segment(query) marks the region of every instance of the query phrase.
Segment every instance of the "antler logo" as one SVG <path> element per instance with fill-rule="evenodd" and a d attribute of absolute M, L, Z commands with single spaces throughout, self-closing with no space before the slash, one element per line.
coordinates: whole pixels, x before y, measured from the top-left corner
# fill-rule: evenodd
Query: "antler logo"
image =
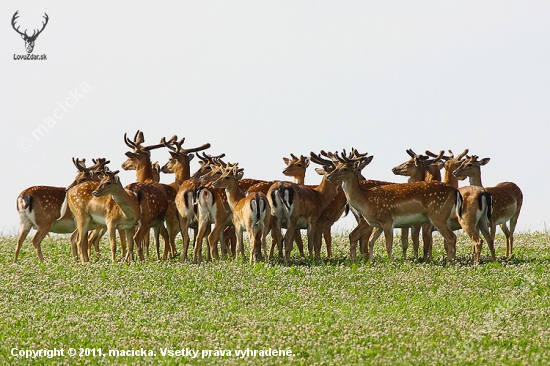
<path fill-rule="evenodd" d="M 16 26 L 16 21 L 19 16 L 17 10 L 12 18 L 12 26 L 16 32 L 20 34 L 22 38 L 25 42 L 25 47 L 28 54 L 32 53 L 36 39 L 41 32 L 43 31 L 47 24 L 49 19 L 48 14 L 44 13 L 45 22 L 42 23 L 43 25 L 41 30 L 33 30 L 33 33 L 30 37 L 27 33 L 27 29 L 23 32 L 19 31 L 20 26 Z"/>

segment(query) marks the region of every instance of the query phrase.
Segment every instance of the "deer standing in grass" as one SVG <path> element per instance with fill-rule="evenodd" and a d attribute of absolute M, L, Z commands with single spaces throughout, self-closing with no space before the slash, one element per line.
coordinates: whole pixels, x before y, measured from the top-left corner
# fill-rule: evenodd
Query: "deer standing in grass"
<path fill-rule="evenodd" d="M 308 245 L 312 245 L 316 259 L 320 259 L 320 252 L 322 231 L 317 226 L 323 212 L 338 194 L 338 185 L 327 180 L 325 171 L 317 168 L 316 173 L 323 175 L 323 179 L 319 185 L 313 188 L 288 182 L 275 182 L 270 188 L 267 194 L 273 216 L 277 217 L 277 226 L 273 229 L 285 228 L 287 229 L 283 239 L 284 243 L 285 256 L 285 260 L 289 261 L 295 234 L 297 228 L 303 227 L 307 227 Z M 278 243 L 279 247 L 279 253 L 282 253 L 282 245 Z"/>
<path fill-rule="evenodd" d="M 195 193 L 201 182 L 199 178 L 191 178 L 190 169 L 190 162 L 194 157 L 193 152 L 198 152 L 209 148 L 211 144 L 207 143 L 195 148 L 185 149 L 182 146 L 186 138 L 177 141 L 177 137 L 167 142 L 162 140 L 163 144 L 170 150 L 170 157 L 168 162 L 160 169 L 164 173 L 175 173 L 175 181 L 171 186 L 178 191 L 175 198 L 175 202 L 177 209 L 179 226 L 183 241 L 183 250 L 181 258 L 182 261 L 186 260 L 187 256 L 190 239 L 188 230 L 191 228 L 194 232 L 194 237 L 196 240 L 197 234 L 198 222 L 196 212 L 195 197 Z M 203 162 L 208 161 L 206 154 L 201 167 L 195 175 L 203 174 L 211 170 L 210 164 Z M 219 158 L 224 157 L 221 154 Z"/>
<path fill-rule="evenodd" d="M 409 160 L 393 168 L 392 171 L 395 175 L 409 176 L 408 182 L 433 181 L 441 181 L 440 164 L 440 160 L 444 153 L 443 151 L 432 159 L 427 156 L 415 154 L 411 148 L 406 151 L 411 157 Z M 413 244 L 413 252 L 414 258 L 418 258 L 419 242 L 419 234 L 424 225 L 420 224 L 411 226 L 411 237 Z M 408 234 L 409 228 L 402 228 L 401 231 L 403 258 L 406 259 L 406 253 L 408 246 Z M 431 227 L 423 230 L 423 240 L 425 249 L 431 245 L 427 241 L 431 241 Z M 426 252 L 424 256 L 426 259 Z"/>
<path fill-rule="evenodd" d="M 86 234 L 89 230 L 97 226 L 106 226 L 111 248 L 112 262 L 115 263 L 116 257 L 116 229 L 124 230 L 130 253 L 132 253 L 134 240 L 134 227 L 141 218 L 141 212 L 138 194 L 130 190 L 123 188 L 117 175 L 118 170 L 113 172 L 105 172 L 100 182 L 85 182 L 71 188 L 67 193 L 68 204 L 75 217 L 78 233 L 78 247 L 82 263 L 89 263 Z"/>
<path fill-rule="evenodd" d="M 23 243 L 32 228 L 34 228 L 36 232 L 32 240 L 35 250 L 40 261 L 44 260 L 41 248 L 41 243 L 46 235 L 50 232 L 57 233 L 72 233 L 70 240 L 72 242 L 76 242 L 76 227 L 73 216 L 71 211 L 66 209 L 63 212 L 63 206 L 66 196 L 66 188 L 62 187 L 42 186 L 33 186 L 22 191 L 17 199 L 17 208 L 20 220 L 21 231 L 19 236 L 14 258 L 14 263 L 17 262 L 18 256 Z M 72 159 L 78 171 L 77 175 L 70 186 L 76 185 L 86 181 L 94 180 L 99 182 L 98 172 L 102 171 L 109 162 L 104 159 L 98 159 L 94 165 L 87 168 L 84 165 L 86 159 Z M 91 238 L 97 253 L 98 251 L 100 234 Z"/>
<path fill-rule="evenodd" d="M 245 260 L 243 241 L 243 234 L 246 229 L 251 243 L 250 254 L 250 263 L 252 263 L 254 258 L 258 261 L 262 261 L 262 250 L 265 257 L 266 255 L 266 237 L 270 229 L 271 216 L 269 204 L 265 194 L 258 192 L 253 193 L 247 196 L 239 187 L 238 182 L 243 177 L 243 168 L 238 168 L 238 164 L 229 164 L 221 170 L 221 176 L 212 183 L 212 187 L 225 189 L 229 205 L 232 211 L 232 221 L 236 231 L 237 239 L 237 250 Z"/>
<path fill-rule="evenodd" d="M 163 259 L 175 255 L 175 237 L 179 231 L 179 224 L 177 220 L 177 211 L 175 203 L 176 192 L 174 188 L 167 185 L 155 182 L 150 151 L 165 146 L 162 142 L 154 145 L 144 146 L 144 134 L 138 130 L 135 135 L 133 141 L 124 134 L 124 140 L 127 146 L 134 150 L 125 154 L 128 158 L 122 165 L 123 170 L 135 170 L 137 182 L 129 184 L 126 188 L 136 192 L 141 192 L 140 205 L 142 209 L 142 215 L 134 241 L 138 247 L 139 260 L 144 260 L 143 249 L 146 248 L 147 258 L 149 251 L 149 232 L 153 227 L 157 254 L 157 259 L 160 259 L 159 234 L 163 236 L 165 243 Z M 131 253 L 128 259 L 133 260 Z M 163 228 L 165 221 L 167 228 Z"/>
<path fill-rule="evenodd" d="M 485 187 L 485 190 L 490 193 L 493 198 L 493 209 L 491 215 L 490 225 L 491 231 L 491 238 L 493 243 L 496 233 L 496 226 L 499 224 L 506 237 L 506 256 L 511 257 L 513 249 L 513 235 L 521 209 L 523 201 L 523 195 L 521 190 L 514 182 L 502 182 L 493 187 Z M 471 156 L 466 156 L 459 167 L 454 170 L 453 176 L 461 180 L 465 179 L 469 176 L 470 185 L 474 186 L 483 187 L 481 179 L 481 167 L 488 163 L 491 158 L 486 158 L 479 160 L 478 156 L 475 155 Z M 494 260 L 494 248 L 491 252 Z M 509 222 L 510 228 L 505 224 Z"/>
<path fill-rule="evenodd" d="M 339 160 L 335 168 L 326 176 L 329 181 L 341 183 L 349 203 L 363 216 L 368 224 L 382 229 L 385 236 L 387 255 L 391 258 L 394 228 L 429 222 L 433 224 L 443 237 L 446 243 L 447 259 L 448 264 L 455 258 L 456 244 L 456 237 L 449 225 L 449 218 L 456 209 L 460 217 L 462 199 L 458 190 L 440 182 L 420 182 L 382 185 L 369 189 L 362 189 L 357 175 L 358 166 L 363 163 L 365 159 L 372 159 L 372 157 L 349 158 L 344 154 L 332 154 Z M 356 249 L 350 242 L 350 259 L 355 261 Z M 369 256 L 372 260 L 373 243 L 372 239 L 369 243 Z"/>

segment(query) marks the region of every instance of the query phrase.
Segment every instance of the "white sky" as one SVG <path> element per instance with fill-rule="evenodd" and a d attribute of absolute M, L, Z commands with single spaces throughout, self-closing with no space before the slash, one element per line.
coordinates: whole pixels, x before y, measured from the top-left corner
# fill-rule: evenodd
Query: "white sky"
<path fill-rule="evenodd" d="M 550 221 L 547 165 L 550 105 L 550 1 L 218 1 L 108 1 L 78 2 L 56 1 L 2 1 L 0 8 L 0 78 L 2 129 L 0 140 L 3 177 L 0 193 L 0 231 L 9 235 L 19 231 L 15 203 L 18 193 L 32 185 L 66 186 L 76 176 L 71 157 L 110 158 L 112 169 L 118 169 L 125 158 L 124 132 L 144 131 L 146 143 L 157 143 L 162 136 L 186 136 L 185 146 L 194 147 L 210 141 L 210 154 L 226 153 L 227 161 L 240 163 L 247 177 L 282 180 L 283 156 L 355 147 L 376 157 L 363 173 L 367 178 L 404 182 L 406 178 L 392 175 L 391 168 L 408 159 L 407 148 L 420 152 L 452 149 L 456 154 L 469 147 L 471 154 L 492 158 L 481 174 L 486 187 L 504 181 L 514 181 L 523 189 L 525 200 L 517 230 L 543 230 Z M 45 10 L 50 22 L 35 43 L 34 55 L 47 54 L 47 61 L 16 61 L 13 54 L 25 54 L 24 43 L 9 22 L 19 9 L 21 29 L 39 27 Z M 57 123 L 38 139 L 32 132 L 49 119 Z M 164 148 L 153 152 L 153 158 L 164 164 L 170 155 Z M 123 184 L 136 180 L 134 172 L 121 172 Z M 315 183 L 320 180 L 311 167 L 305 182 Z M 66 99 L 76 90 L 81 96 L 77 102 Z M 79 91 L 83 82 L 92 88 L 86 93 Z M 162 181 L 171 182 L 174 177 L 164 175 Z"/>

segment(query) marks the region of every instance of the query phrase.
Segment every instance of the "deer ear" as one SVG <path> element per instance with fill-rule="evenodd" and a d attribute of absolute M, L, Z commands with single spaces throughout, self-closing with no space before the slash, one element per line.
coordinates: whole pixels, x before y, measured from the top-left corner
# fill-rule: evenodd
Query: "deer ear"
<path fill-rule="evenodd" d="M 310 160 L 308 156 L 304 161 L 305 161 L 305 167 L 307 168 L 309 166 Z"/>
<path fill-rule="evenodd" d="M 490 158 L 484 158 L 479 161 L 479 162 L 481 166 L 486 165 L 490 160 Z"/>
<path fill-rule="evenodd" d="M 191 161 L 194 157 L 196 155 L 192 154 L 189 154 L 188 156 L 188 160 Z"/>
<path fill-rule="evenodd" d="M 287 166 L 290 164 L 290 160 L 288 158 L 284 157 L 283 156 L 283 160 Z"/>
<path fill-rule="evenodd" d="M 325 170 L 324 170 L 320 168 L 315 168 L 316 173 L 320 175 L 324 175 L 326 174 Z"/>

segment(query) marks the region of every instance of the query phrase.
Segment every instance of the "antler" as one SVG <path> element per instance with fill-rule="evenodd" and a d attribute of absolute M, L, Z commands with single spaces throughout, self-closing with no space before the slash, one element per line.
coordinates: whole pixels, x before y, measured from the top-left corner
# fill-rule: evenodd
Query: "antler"
<path fill-rule="evenodd" d="M 329 166 L 333 167 L 334 166 L 334 162 L 331 160 L 325 159 L 318 155 L 312 152 L 310 152 L 310 161 L 312 161 L 314 163 L 324 166 Z M 322 154 L 323 154 L 324 151 L 323 150 L 319 153 Z"/>
<path fill-rule="evenodd" d="M 85 158 L 81 159 L 76 158 L 75 160 L 74 156 L 72 159 L 73 163 L 78 170 L 84 172 L 88 172 L 89 170 L 89 169 L 85 167 Z"/>
<path fill-rule="evenodd" d="M 124 134 L 124 138 L 126 145 L 134 149 L 134 152 L 141 152 L 148 151 L 162 147 L 164 147 L 163 139 L 161 139 L 161 143 L 148 146 L 143 146 L 141 145 L 145 142 L 143 132 L 139 130 L 138 130 L 135 135 L 134 137 L 134 141 L 132 141 L 128 138 L 126 133 Z"/>
<path fill-rule="evenodd" d="M 26 32 L 24 33 L 20 32 L 19 29 L 20 26 L 19 25 L 16 29 L 15 25 L 16 19 L 19 18 L 18 11 L 16 11 L 12 18 L 12 26 L 15 31 L 21 35 L 27 37 Z"/>
<path fill-rule="evenodd" d="M 36 30 L 33 31 L 33 35 L 29 38 L 36 38 L 44 29 L 48 22 L 49 18 L 47 14 L 45 12 L 44 19 L 45 17 L 45 22 L 42 23 L 43 25 L 42 29 L 38 31 Z"/>
<path fill-rule="evenodd" d="M 177 140 L 177 136 L 175 135 L 167 142 L 164 137 L 161 140 L 161 144 L 164 146 L 168 147 L 168 148 L 176 153 L 183 154 L 187 154 L 200 151 L 207 149 L 211 147 L 211 143 L 206 143 L 198 147 L 187 149 L 183 149 L 182 146 L 185 140 L 185 137 L 180 140 L 181 141 L 175 141 Z"/>

